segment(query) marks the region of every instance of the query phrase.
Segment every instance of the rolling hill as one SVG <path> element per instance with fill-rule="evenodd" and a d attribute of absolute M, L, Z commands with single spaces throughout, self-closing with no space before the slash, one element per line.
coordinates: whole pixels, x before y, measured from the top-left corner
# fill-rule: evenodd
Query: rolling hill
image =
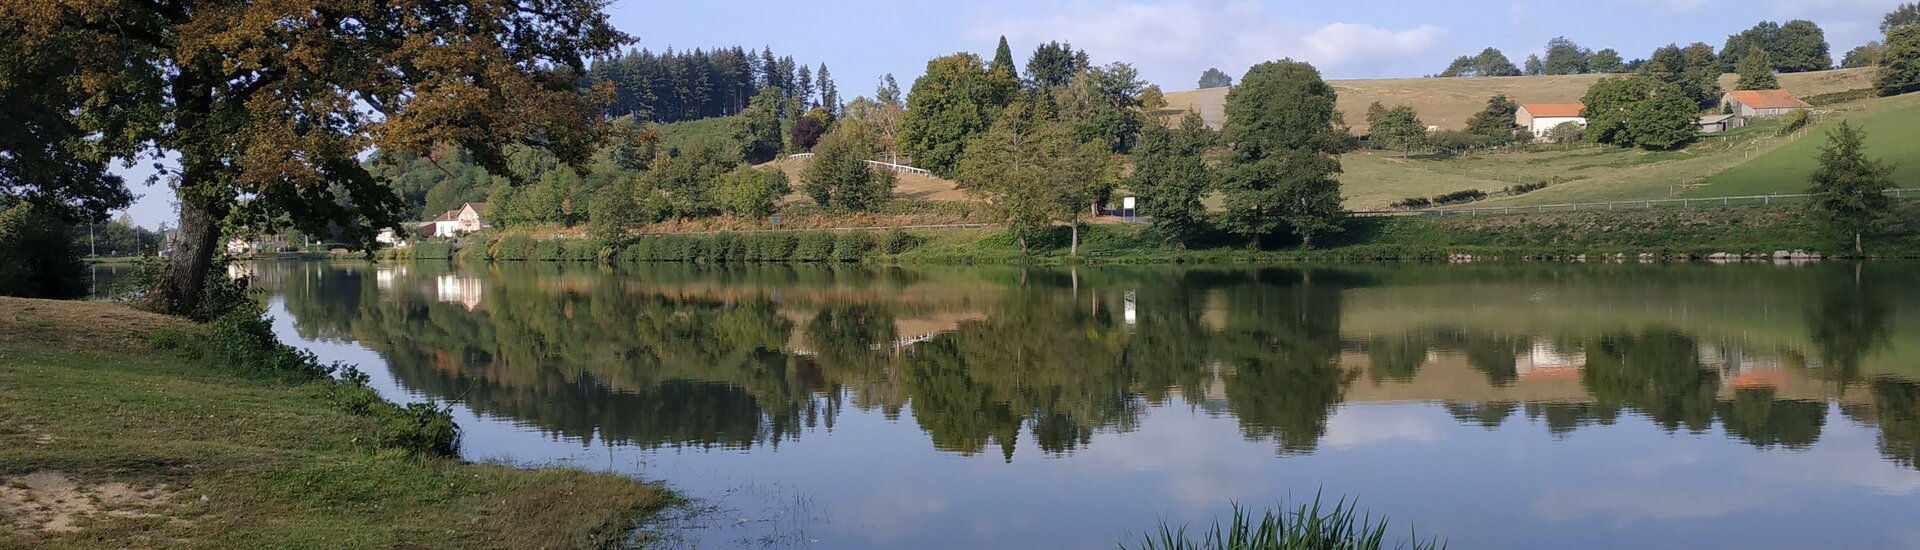
<path fill-rule="evenodd" d="M 1520 103 L 1578 103 L 1592 83 L 1607 75 L 1565 75 L 1512 77 L 1337 80 L 1327 82 L 1339 93 L 1338 108 L 1343 114 L 1346 122 L 1359 132 L 1366 130 L 1365 110 L 1375 100 L 1389 107 L 1402 104 L 1413 106 L 1425 123 L 1445 129 L 1462 129 L 1470 117 L 1484 108 L 1487 100 L 1495 94 L 1505 94 Z M 1782 87 L 1803 98 L 1826 94 L 1871 88 L 1876 69 L 1864 68 L 1778 75 Z M 1168 105 L 1163 114 L 1178 115 L 1190 110 L 1196 110 L 1216 129 L 1224 122 L 1224 103 L 1229 87 L 1165 93 Z M 1729 73 L 1721 78 L 1722 89 L 1732 89 L 1738 77 Z"/>

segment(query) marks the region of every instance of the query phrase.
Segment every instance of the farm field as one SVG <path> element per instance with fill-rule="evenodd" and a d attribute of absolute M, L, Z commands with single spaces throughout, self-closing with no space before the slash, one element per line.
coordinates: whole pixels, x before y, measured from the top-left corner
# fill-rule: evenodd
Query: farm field
<path fill-rule="evenodd" d="M 1344 156 L 1342 180 L 1349 209 L 1376 209 L 1403 198 L 1477 189 L 1491 193 L 1519 183 L 1553 182 L 1548 188 L 1517 196 L 1497 196 L 1472 204 L 1486 206 L 1549 204 L 1619 200 L 1714 197 L 1803 192 L 1826 130 L 1838 120 L 1846 119 L 1867 130 L 1870 153 L 1896 165 L 1896 180 L 1904 187 L 1920 186 L 1920 149 L 1910 145 L 1920 138 L 1920 95 L 1850 103 L 1819 117 L 1809 129 L 1787 137 L 1776 136 L 1777 121 L 1761 120 L 1735 132 L 1704 137 L 1699 143 L 1680 151 L 1652 152 L 1606 146 L 1576 146 L 1563 151 L 1505 152 L 1463 156 L 1441 160 L 1417 155 L 1409 161 L 1392 152 L 1362 151 Z"/>
<path fill-rule="evenodd" d="M 1519 103 L 1578 103 L 1592 83 L 1607 75 L 1559 75 L 1547 76 L 1349 80 L 1327 81 L 1339 95 L 1338 107 L 1346 122 L 1359 132 L 1366 131 L 1365 110 L 1375 100 L 1387 106 L 1405 104 L 1415 108 L 1425 123 L 1445 129 L 1461 129 L 1472 115 L 1483 109 L 1492 95 L 1505 94 Z M 1832 93 L 1871 88 L 1875 72 L 1869 68 L 1782 74 L 1778 77 L 1783 88 L 1803 98 Z M 1167 93 L 1165 114 L 1176 116 L 1189 110 L 1196 110 L 1216 129 L 1224 120 L 1224 102 L 1228 87 Z M 1735 74 L 1721 76 L 1721 89 L 1732 89 L 1737 79 Z"/>

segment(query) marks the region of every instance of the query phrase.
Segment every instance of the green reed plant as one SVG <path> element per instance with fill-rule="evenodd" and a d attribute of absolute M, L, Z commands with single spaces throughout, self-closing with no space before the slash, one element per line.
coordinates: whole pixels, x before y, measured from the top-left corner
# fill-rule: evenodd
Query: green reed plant
<path fill-rule="evenodd" d="M 1252 511 L 1235 503 L 1230 521 L 1224 525 L 1217 523 L 1203 535 L 1197 538 L 1189 534 L 1187 526 L 1176 527 L 1162 523 L 1157 532 L 1148 534 L 1135 547 L 1122 544 L 1121 548 L 1137 548 L 1144 550 L 1378 550 L 1386 547 L 1387 519 L 1376 520 L 1360 511 L 1356 502 L 1344 498 L 1325 510 L 1321 496 L 1317 494 L 1312 502 L 1287 510 L 1282 507 L 1267 511 L 1256 517 Z M 1396 542 L 1392 549 L 1430 550 L 1445 548 L 1445 543 L 1432 539 L 1420 542 L 1416 533 L 1410 542 Z"/>

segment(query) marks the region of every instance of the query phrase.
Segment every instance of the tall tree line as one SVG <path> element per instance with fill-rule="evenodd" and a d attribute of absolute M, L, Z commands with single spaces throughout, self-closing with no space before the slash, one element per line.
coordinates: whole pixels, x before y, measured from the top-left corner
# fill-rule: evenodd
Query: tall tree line
<path fill-rule="evenodd" d="M 739 114 L 761 90 L 771 88 L 779 91 L 782 99 L 795 104 L 801 110 L 822 107 L 837 115 L 841 100 L 825 63 L 816 68 L 798 63 L 792 56 L 777 56 L 769 47 L 756 52 L 737 46 L 712 50 L 698 49 L 657 53 L 644 49 L 594 61 L 583 79 L 584 88 L 608 84 L 614 93 L 605 113 L 614 117 L 633 115 L 640 119 L 662 124 Z"/>

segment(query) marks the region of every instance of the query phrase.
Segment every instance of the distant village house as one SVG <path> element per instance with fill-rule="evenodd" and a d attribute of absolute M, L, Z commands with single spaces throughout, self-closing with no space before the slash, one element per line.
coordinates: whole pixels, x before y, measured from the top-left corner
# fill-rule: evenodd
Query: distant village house
<path fill-rule="evenodd" d="M 1571 122 L 1583 127 L 1587 126 L 1587 119 L 1580 114 L 1585 105 L 1577 103 L 1571 104 L 1521 104 L 1516 114 L 1516 124 L 1527 129 L 1536 140 L 1547 139 L 1552 130 L 1559 125 Z"/>
<path fill-rule="evenodd" d="M 446 212 L 422 227 L 422 236 L 453 238 L 460 235 L 479 231 L 489 226 L 482 220 L 487 207 L 487 203 L 464 203 L 458 208 Z"/>
<path fill-rule="evenodd" d="M 1729 92 L 1723 96 L 1722 103 L 1729 113 L 1743 117 L 1772 117 L 1783 116 L 1795 110 L 1809 108 L 1810 105 L 1784 90 L 1740 90 Z"/>

